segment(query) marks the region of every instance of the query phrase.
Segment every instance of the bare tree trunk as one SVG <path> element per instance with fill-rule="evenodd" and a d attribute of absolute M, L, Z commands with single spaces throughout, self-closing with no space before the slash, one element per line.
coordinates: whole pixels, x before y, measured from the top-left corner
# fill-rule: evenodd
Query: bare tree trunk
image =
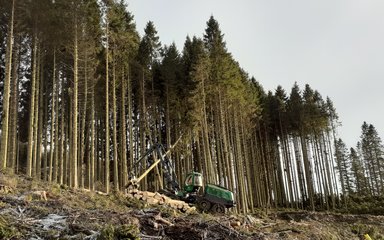
<path fill-rule="evenodd" d="M 301 140 L 301 144 L 303 155 L 303 159 L 305 172 L 305 176 L 307 188 L 308 195 L 310 207 L 313 212 L 315 210 L 314 201 L 314 193 L 313 176 L 311 164 L 309 160 L 308 151 L 307 141 L 305 136 L 303 134 L 300 138 Z"/>
<path fill-rule="evenodd" d="M 80 187 L 83 188 L 84 186 L 85 175 L 83 172 L 83 162 L 85 158 L 86 141 L 86 137 L 88 133 L 86 126 L 87 111 L 88 91 L 88 55 L 86 50 L 84 54 L 85 55 L 84 72 L 84 88 L 83 109 L 81 119 L 80 146 L 80 160 L 78 164 L 79 170 L 80 183 Z M 89 164 L 86 164 L 87 168 L 89 169 Z M 88 186 L 89 184 L 89 179 L 88 181 Z M 89 174 L 86 175 L 89 176 Z"/>
<path fill-rule="evenodd" d="M 114 60 L 113 63 L 113 69 L 112 90 L 112 103 L 113 113 L 112 111 L 113 119 L 113 158 L 114 166 L 113 170 L 114 178 L 114 190 L 117 192 L 119 189 L 119 180 L 118 173 L 119 175 L 118 162 L 117 133 L 117 116 L 116 95 L 116 64 Z"/>
<path fill-rule="evenodd" d="M 110 144 L 109 123 L 109 47 L 108 36 L 109 38 L 108 28 L 108 24 L 107 22 L 106 37 L 107 35 L 106 52 L 106 78 L 105 95 L 106 99 L 105 108 L 105 159 L 104 178 L 105 192 L 109 194 L 109 177 L 110 165 L 109 167 L 110 161 Z"/>
<path fill-rule="evenodd" d="M 142 78 L 140 87 L 141 99 L 141 110 L 139 118 L 140 124 L 139 130 L 140 132 L 140 148 L 141 146 L 140 153 L 140 157 L 144 156 L 144 155 L 146 151 L 146 111 L 145 92 L 145 78 L 144 67 L 142 67 Z M 147 178 L 146 178 L 142 181 L 142 185 L 143 189 L 147 189 Z"/>
<path fill-rule="evenodd" d="M 37 70 L 36 81 L 37 79 L 36 86 L 36 92 L 35 101 L 34 116 L 33 131 L 34 129 L 33 140 L 34 145 L 33 148 L 33 155 L 32 172 L 32 176 L 34 177 L 36 176 L 37 164 L 37 151 L 38 141 L 37 143 L 38 137 L 38 132 L 39 112 L 39 98 L 41 90 L 40 89 L 40 83 L 43 79 L 44 78 L 40 76 L 42 71 L 40 69 L 41 64 L 40 63 L 41 59 L 40 52 L 39 50 L 37 66 Z"/>
<path fill-rule="evenodd" d="M 39 103 L 36 107 L 37 111 L 36 116 L 38 116 L 37 132 L 36 145 L 37 150 L 36 157 L 36 169 L 37 173 L 36 175 L 39 180 L 41 179 L 41 167 L 42 147 L 43 126 L 44 114 L 44 98 L 43 94 L 44 90 L 44 82 L 42 78 L 41 80 L 40 92 L 39 97 Z"/>
<path fill-rule="evenodd" d="M 8 140 L 10 145 L 9 147 L 8 156 L 9 161 L 7 161 L 12 173 L 16 172 L 17 145 L 18 141 L 17 127 L 18 127 L 18 98 L 19 93 L 18 88 L 19 78 L 18 74 L 20 63 L 20 59 L 19 48 L 16 44 L 15 51 L 15 56 L 13 59 L 12 82 L 11 86 L 10 107 L 10 129 L 9 136 Z"/>
<path fill-rule="evenodd" d="M 54 145 L 55 139 L 57 132 L 53 131 L 55 130 L 56 121 L 55 123 L 56 117 L 55 118 L 56 113 L 55 109 L 56 103 L 56 52 L 57 51 L 53 50 L 53 63 L 52 84 L 52 94 L 51 115 L 51 121 L 50 148 L 50 157 L 49 174 L 48 181 L 52 183 L 53 178 L 53 174 L 54 168 L 53 170 L 54 164 L 53 165 L 54 160 L 56 163 L 56 159 L 54 159 L 54 153 L 56 150 L 57 146 Z"/>
<path fill-rule="evenodd" d="M 130 71 L 130 67 L 128 64 L 128 75 L 127 73 L 128 78 L 127 85 L 128 105 L 128 118 L 129 138 L 129 170 L 127 171 L 134 171 L 133 165 L 134 163 L 134 146 L 133 142 L 134 137 L 133 124 L 132 101 L 132 87 Z"/>
<path fill-rule="evenodd" d="M 36 90 L 36 81 L 37 61 L 38 41 L 36 35 L 34 38 L 33 45 L 34 43 L 33 50 L 32 70 L 31 87 L 31 91 L 30 112 L 29 122 L 28 139 L 28 143 L 27 164 L 27 168 L 26 172 L 27 176 L 32 176 L 33 151 L 33 145 L 34 145 L 33 141 L 34 127 L 33 129 L 34 117 L 35 100 Z"/>
<path fill-rule="evenodd" d="M 59 183 L 62 184 L 64 183 L 64 167 L 66 166 L 65 163 L 65 158 L 66 154 L 65 153 L 67 148 L 66 145 L 66 135 L 67 137 L 65 130 L 65 114 L 64 99 L 62 99 L 61 106 L 61 114 L 60 129 L 61 134 L 60 143 L 60 154 L 59 173 Z"/>
<path fill-rule="evenodd" d="M 48 130 L 47 132 L 48 126 L 48 115 L 49 117 L 48 110 L 49 100 L 50 99 L 46 98 L 44 100 L 44 116 L 45 114 L 44 121 L 44 128 L 45 126 L 44 133 L 44 153 L 42 166 L 43 180 L 46 181 L 48 180 L 48 174 L 47 170 L 48 158 Z"/>
<path fill-rule="evenodd" d="M 126 87 L 124 68 L 123 68 L 121 88 L 121 105 L 120 122 L 121 136 L 120 143 L 122 168 L 122 176 L 121 183 L 122 183 L 121 187 L 123 190 L 123 188 L 128 182 L 128 178 L 127 157 L 127 153 L 126 128 L 126 113 L 125 109 Z"/>
<path fill-rule="evenodd" d="M 72 151 L 71 149 L 72 154 L 71 165 L 72 187 L 78 188 L 78 165 L 77 167 L 78 161 L 78 118 L 78 35 L 77 31 L 78 25 L 77 20 L 77 16 L 75 16 L 74 29 L 74 66 L 73 97 L 73 103 L 72 108 L 73 120 L 72 131 L 71 129 L 72 135 Z"/>
<path fill-rule="evenodd" d="M 94 96 L 95 84 L 92 85 L 91 100 L 91 145 L 90 149 L 91 153 L 90 157 L 91 159 L 91 165 L 90 184 L 90 189 L 94 191 L 95 189 L 95 107 Z"/>
<path fill-rule="evenodd" d="M 13 44 L 14 40 L 13 32 L 14 30 L 14 20 L 15 4 L 15 0 L 13 0 L 12 4 L 12 8 L 11 19 L 9 23 L 9 28 L 7 41 L 6 62 L 5 78 L 4 85 L 3 103 L 2 122 L 2 126 L 1 133 L 2 131 L 1 140 L 0 159 L 1 161 L 1 170 L 6 169 L 7 165 L 8 144 L 9 124 L 9 105 L 11 81 L 12 63 Z"/>

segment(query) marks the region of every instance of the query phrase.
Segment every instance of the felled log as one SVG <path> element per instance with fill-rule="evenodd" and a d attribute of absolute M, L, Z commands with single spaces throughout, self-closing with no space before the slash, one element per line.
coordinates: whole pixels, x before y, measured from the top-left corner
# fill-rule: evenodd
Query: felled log
<path fill-rule="evenodd" d="M 37 200 L 43 200 L 47 201 L 47 195 L 46 191 L 33 191 L 25 193 L 22 197 L 21 195 L 21 199 L 28 201 Z"/>
<path fill-rule="evenodd" d="M 173 226 L 174 224 L 163 218 L 162 218 L 160 214 L 156 215 L 155 214 L 154 219 L 159 222 L 160 222 L 169 226 Z"/>
<path fill-rule="evenodd" d="M 185 212 L 189 212 L 188 213 L 192 212 L 196 210 L 196 208 L 192 207 L 191 207 L 186 203 L 184 201 L 172 199 L 168 197 L 157 192 L 141 191 L 140 191 L 136 189 L 130 189 L 126 195 L 127 198 L 135 198 L 139 200 L 143 201 L 149 204 L 156 205 L 165 205 L 171 208 Z"/>
<path fill-rule="evenodd" d="M 241 226 L 241 222 L 239 221 L 234 221 L 229 224 L 233 227 L 240 227 Z"/>
<path fill-rule="evenodd" d="M 145 200 L 148 204 L 153 204 L 154 205 L 159 203 L 159 200 L 158 200 L 154 198 L 150 198 L 152 197 L 148 198 Z"/>
<path fill-rule="evenodd" d="M 107 196 L 108 194 L 100 191 L 96 191 L 95 190 L 96 194 L 100 195 Z"/>
<path fill-rule="evenodd" d="M 142 197 L 148 197 L 146 198 L 151 197 L 153 197 L 157 194 L 153 192 L 143 191 L 140 193 L 144 196 Z"/>

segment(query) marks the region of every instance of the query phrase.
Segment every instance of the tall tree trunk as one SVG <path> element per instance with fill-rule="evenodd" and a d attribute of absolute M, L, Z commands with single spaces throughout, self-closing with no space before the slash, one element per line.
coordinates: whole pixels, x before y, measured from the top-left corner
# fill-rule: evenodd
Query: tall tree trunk
<path fill-rule="evenodd" d="M 132 87 L 130 75 L 130 66 L 128 66 L 128 75 L 127 73 L 128 78 L 127 85 L 128 105 L 128 118 L 129 138 L 129 155 L 130 171 L 133 171 L 134 157 L 134 145 L 133 141 L 134 137 L 133 125 L 132 106 Z"/>
<path fill-rule="evenodd" d="M 0 152 L 1 168 L 3 171 L 7 166 L 8 142 L 9 126 L 9 105 L 11 81 L 12 63 L 13 44 L 14 40 L 13 32 L 14 30 L 14 20 L 15 4 L 15 0 L 12 1 L 12 6 L 11 19 L 9 23 L 7 43 L 6 60 L 5 79 L 4 83 L 3 106 L 2 118 L 1 141 L 1 147 Z"/>
<path fill-rule="evenodd" d="M 303 170 L 301 153 L 299 148 L 298 137 L 294 135 L 293 140 L 294 148 L 296 161 L 296 165 L 298 178 L 298 184 L 300 191 L 300 196 L 302 200 L 302 202 L 307 199 L 306 189 L 304 175 Z"/>
<path fill-rule="evenodd" d="M 95 189 L 95 104 L 94 100 L 95 83 L 92 84 L 91 101 L 91 145 L 90 149 L 91 153 L 91 157 L 90 155 L 91 161 L 91 165 L 90 184 L 90 189 L 94 191 Z"/>
<path fill-rule="evenodd" d="M 88 58 L 87 49 L 84 53 L 85 58 L 84 69 L 84 92 L 83 105 L 83 109 L 81 117 L 81 122 L 80 143 L 80 160 L 78 164 L 79 170 L 80 183 L 80 187 L 83 188 L 84 186 L 85 174 L 83 171 L 83 163 L 85 159 L 86 141 L 86 136 L 87 136 L 89 132 L 87 130 L 86 124 L 87 112 L 88 90 Z M 86 164 L 86 165 L 89 170 L 89 164 Z M 88 180 L 88 185 L 89 183 L 89 178 Z M 89 176 L 89 174 L 86 175 Z"/>
<path fill-rule="evenodd" d="M 48 123 L 49 125 L 48 118 L 49 114 L 48 113 L 49 103 L 49 99 L 46 97 L 44 100 L 44 109 L 44 153 L 42 166 L 43 180 L 46 181 L 48 180 L 48 174 L 47 170 L 48 158 L 48 150 L 46 149 L 50 148 L 48 146 Z"/>
<path fill-rule="evenodd" d="M 113 158 L 114 166 L 113 170 L 114 178 L 114 190 L 117 192 L 119 189 L 119 180 L 118 176 L 119 172 L 118 165 L 118 156 L 117 135 L 117 114 L 116 93 L 116 64 L 114 60 L 113 62 L 113 68 L 112 89 L 112 103 L 113 113 L 112 111 L 113 119 Z"/>
<path fill-rule="evenodd" d="M 72 135 L 72 148 L 71 153 L 72 151 L 71 167 L 72 185 L 75 189 L 78 188 L 78 30 L 77 32 L 78 25 L 77 20 L 77 16 L 75 16 L 74 29 L 74 66 L 73 97 L 73 101 L 72 110 L 73 118 L 72 131 L 71 129 Z"/>
<path fill-rule="evenodd" d="M 106 99 L 105 106 L 105 167 L 104 178 L 105 192 L 109 194 L 109 188 L 110 162 L 110 144 L 109 123 L 109 44 L 108 40 L 109 36 L 108 29 L 108 24 L 107 22 L 106 37 L 107 35 L 106 50 L 106 78 L 105 95 Z"/>
<path fill-rule="evenodd" d="M 146 110 L 145 91 L 145 77 L 144 68 L 143 66 L 141 70 L 142 74 L 142 78 L 140 87 L 141 99 L 141 106 L 139 119 L 140 125 L 139 129 L 140 133 L 140 157 L 144 156 L 144 155 L 146 151 Z M 147 189 L 147 178 L 146 178 L 142 181 L 142 185 L 143 189 Z"/>
<path fill-rule="evenodd" d="M 61 134 L 60 141 L 60 153 L 59 172 L 59 183 L 62 184 L 64 183 L 64 174 L 65 160 L 67 146 L 66 145 L 66 139 L 65 122 L 65 114 L 64 99 L 62 99 L 61 104 L 61 113 L 60 130 Z"/>
<path fill-rule="evenodd" d="M 228 135 L 225 121 L 225 115 L 223 107 L 224 104 L 221 95 L 219 95 L 219 104 L 220 118 L 221 132 L 223 141 L 223 145 L 222 150 L 223 148 L 223 154 L 224 162 L 223 164 L 225 169 L 227 186 L 233 191 L 234 187 L 232 176 L 231 165 L 229 157 Z"/>
<path fill-rule="evenodd" d="M 53 180 L 56 184 L 58 182 L 59 166 L 59 107 L 58 90 L 58 86 L 56 87 L 55 102 L 56 100 L 55 109 L 56 107 L 55 114 L 55 130 L 54 147 L 54 159 L 53 170 L 54 168 L 53 175 Z"/>
<path fill-rule="evenodd" d="M 57 132 L 55 132 L 55 128 L 56 122 L 55 123 L 56 117 L 56 107 L 55 109 L 56 103 L 56 52 L 54 48 L 53 53 L 53 62 L 52 83 L 52 94 L 51 115 L 51 120 L 50 147 L 50 157 L 49 174 L 48 181 L 51 182 L 56 180 L 54 179 L 53 178 L 53 174 L 54 168 L 53 170 L 54 164 L 54 160 L 56 163 L 56 159 L 54 159 L 54 152 L 55 152 L 57 148 L 58 147 L 54 145 Z"/>
<path fill-rule="evenodd" d="M 12 173 L 17 172 L 16 165 L 17 152 L 18 136 L 17 132 L 18 120 L 18 106 L 19 90 L 18 92 L 19 74 L 18 74 L 20 63 L 20 57 L 19 48 L 16 44 L 15 51 L 15 55 L 13 59 L 12 82 L 11 86 L 10 107 L 10 129 L 8 141 L 9 141 L 9 145 L 8 158 L 11 161 L 7 161 Z"/>
<path fill-rule="evenodd" d="M 37 172 L 37 159 L 38 155 L 37 154 L 38 144 L 37 139 L 38 141 L 38 132 L 39 112 L 39 104 L 40 94 L 42 94 L 42 91 L 40 85 L 43 79 L 43 74 L 41 74 L 45 71 L 41 70 L 42 66 L 41 61 L 41 55 L 40 50 L 38 54 L 37 70 L 36 81 L 37 79 L 36 86 L 36 92 L 35 101 L 34 116 L 33 131 L 34 129 L 33 140 L 33 151 L 32 172 L 32 176 L 35 177 Z"/>
<path fill-rule="evenodd" d="M 301 137 L 300 136 L 301 141 L 301 145 L 302 149 L 304 166 L 305 172 L 305 176 L 307 189 L 309 202 L 311 210 L 313 211 L 315 210 L 314 201 L 314 190 L 313 177 L 311 164 L 309 160 L 308 152 L 308 148 L 307 144 L 306 135 L 305 137 L 303 133 Z"/>
<path fill-rule="evenodd" d="M 121 151 L 120 156 L 121 154 L 122 170 L 122 175 L 121 184 L 122 182 L 121 188 L 123 188 L 128 182 L 128 178 L 127 157 L 127 153 L 126 128 L 126 113 L 125 109 L 126 87 L 126 81 L 124 71 L 124 67 L 122 72 L 121 87 L 121 104 L 120 109 L 121 107 L 120 120 L 120 127 L 121 131 L 120 146 Z"/>
<path fill-rule="evenodd" d="M 36 175 L 37 179 L 41 180 L 41 167 L 42 147 L 43 130 L 44 118 L 44 90 L 44 84 L 45 86 L 43 79 L 40 80 L 41 83 L 39 98 L 38 105 L 37 103 L 36 109 L 37 111 L 35 116 L 38 116 L 38 120 L 37 127 L 36 148 L 37 148 L 36 155 Z"/>

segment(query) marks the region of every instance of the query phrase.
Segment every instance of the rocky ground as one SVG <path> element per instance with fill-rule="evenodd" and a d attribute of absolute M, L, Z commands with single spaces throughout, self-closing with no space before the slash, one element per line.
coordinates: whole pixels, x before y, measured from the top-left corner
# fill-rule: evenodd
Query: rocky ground
<path fill-rule="evenodd" d="M 384 239 L 384 217 L 368 215 L 350 215 L 331 213 L 319 213 L 288 210 L 268 212 L 262 211 L 256 214 L 242 215 L 227 214 L 218 216 L 196 212 L 185 213 L 159 205 L 150 205 L 136 199 L 128 198 L 122 194 L 111 194 L 107 196 L 97 192 L 90 192 L 86 190 L 71 190 L 59 185 L 51 185 L 22 177 L 6 177 L 2 174 L 0 181 L 0 239 L 146 239 L 183 239 L 187 240 L 208 239 L 364 239 L 364 235 L 368 234 L 371 239 Z"/>

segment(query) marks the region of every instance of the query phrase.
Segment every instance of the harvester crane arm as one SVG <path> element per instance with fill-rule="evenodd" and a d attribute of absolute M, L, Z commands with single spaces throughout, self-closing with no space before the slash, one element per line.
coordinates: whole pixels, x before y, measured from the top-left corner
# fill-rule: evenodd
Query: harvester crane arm
<path fill-rule="evenodd" d="M 169 186 L 172 190 L 177 191 L 179 190 L 179 185 L 176 179 L 176 175 L 174 171 L 174 168 L 171 162 L 168 158 L 168 156 L 180 140 L 181 136 L 166 152 L 162 144 L 155 144 L 146 152 L 144 156 L 134 163 L 134 168 L 144 159 L 148 158 L 151 155 L 151 153 L 154 159 L 154 162 L 138 177 L 133 177 L 126 186 L 126 188 L 133 186 L 133 187 L 137 188 L 140 181 L 144 178 L 161 162 L 165 180 L 167 187 Z M 152 153 L 156 151 L 159 158 L 156 157 L 156 154 L 152 154 Z"/>

